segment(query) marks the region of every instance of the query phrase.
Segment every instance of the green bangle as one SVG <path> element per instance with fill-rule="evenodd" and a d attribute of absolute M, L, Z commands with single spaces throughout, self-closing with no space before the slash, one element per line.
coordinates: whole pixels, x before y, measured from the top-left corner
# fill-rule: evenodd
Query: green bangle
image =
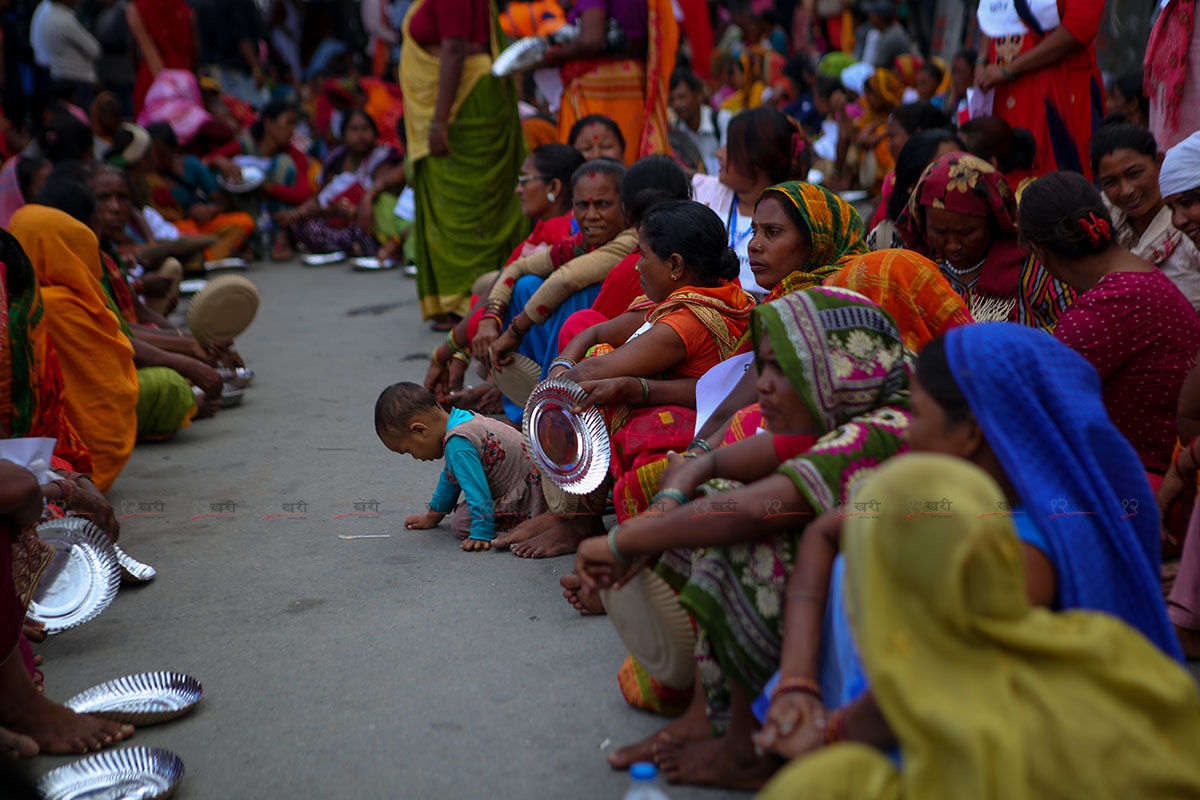
<path fill-rule="evenodd" d="M 616 525 L 608 532 L 608 543 L 610 551 L 616 561 L 622 565 L 627 567 L 632 565 L 632 562 L 628 561 L 619 551 L 616 544 L 615 536 L 621 525 Z"/>
<path fill-rule="evenodd" d="M 660 499 L 668 499 L 676 501 L 680 505 L 688 505 L 691 501 L 684 492 L 678 489 L 669 488 L 660 490 L 652 499 L 650 505 L 652 506 Z"/>
<path fill-rule="evenodd" d="M 650 397 L 650 388 L 646 379 L 641 377 L 635 379 L 640 383 L 642 390 L 642 397 L 639 405 L 645 406 L 648 402 Z"/>
<path fill-rule="evenodd" d="M 697 437 L 690 442 L 688 448 L 689 450 L 694 447 L 698 447 L 707 453 L 711 453 L 713 449 L 711 445 L 704 439 Z"/>
<path fill-rule="evenodd" d="M 1009 82 L 1013 82 L 1015 79 L 1014 75 L 1006 68 L 1008 67 L 1001 66 L 1000 70 L 1002 74 Z"/>
<path fill-rule="evenodd" d="M 468 352 L 466 347 L 458 345 L 454 339 L 454 331 L 452 330 L 447 333 L 446 341 L 453 353 L 464 353 Z"/>

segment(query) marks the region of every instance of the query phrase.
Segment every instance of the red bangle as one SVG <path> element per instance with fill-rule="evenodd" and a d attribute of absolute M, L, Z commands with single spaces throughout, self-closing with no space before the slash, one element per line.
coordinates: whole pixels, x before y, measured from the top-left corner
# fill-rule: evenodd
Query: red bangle
<path fill-rule="evenodd" d="M 822 700 L 823 694 L 818 682 L 806 678 L 798 677 L 780 678 L 776 686 L 772 689 L 771 696 L 772 703 L 780 694 L 795 692 L 802 692 Z"/>
<path fill-rule="evenodd" d="M 845 709 L 837 709 L 827 717 L 825 732 L 825 743 L 830 744 L 841 741 L 845 738 L 844 729 L 844 725 L 846 714 Z"/>
<path fill-rule="evenodd" d="M 484 313 L 480 318 L 480 322 L 486 319 L 494 319 L 499 327 L 503 328 L 503 320 L 498 314 L 494 313 Z"/>

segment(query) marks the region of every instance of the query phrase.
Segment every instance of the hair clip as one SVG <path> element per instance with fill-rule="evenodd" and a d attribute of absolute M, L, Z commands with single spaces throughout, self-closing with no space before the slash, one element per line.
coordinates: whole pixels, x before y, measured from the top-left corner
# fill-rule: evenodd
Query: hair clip
<path fill-rule="evenodd" d="M 799 132 L 792 133 L 791 141 L 792 147 L 791 158 L 794 159 L 798 158 L 805 150 L 805 141 L 803 137 Z"/>
<path fill-rule="evenodd" d="M 1089 212 L 1088 219 L 1077 219 L 1079 225 L 1085 232 L 1094 245 L 1098 246 L 1103 241 L 1108 241 L 1111 237 L 1111 226 L 1108 221 L 1100 217 L 1094 212 Z"/>

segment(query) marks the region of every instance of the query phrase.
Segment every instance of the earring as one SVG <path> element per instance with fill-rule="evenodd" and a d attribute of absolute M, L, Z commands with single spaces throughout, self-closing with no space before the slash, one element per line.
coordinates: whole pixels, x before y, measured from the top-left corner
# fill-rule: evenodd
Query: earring
<path fill-rule="evenodd" d="M 547 192 L 546 197 L 547 201 L 552 203 L 556 201 L 556 196 L 554 192 Z"/>

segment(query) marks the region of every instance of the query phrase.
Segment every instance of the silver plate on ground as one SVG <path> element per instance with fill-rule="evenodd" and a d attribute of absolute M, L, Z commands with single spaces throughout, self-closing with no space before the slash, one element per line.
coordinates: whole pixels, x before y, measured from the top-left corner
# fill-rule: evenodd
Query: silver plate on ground
<path fill-rule="evenodd" d="M 246 388 L 253 380 L 254 376 L 254 372 L 250 369 L 246 367 L 227 367 L 224 366 L 216 368 L 217 373 L 222 379 L 225 385 L 237 388 Z"/>
<path fill-rule="evenodd" d="M 352 266 L 355 271 L 380 271 L 394 269 L 400 265 L 395 259 L 380 259 L 373 257 L 360 257 L 352 259 Z"/>
<path fill-rule="evenodd" d="M 316 254 L 306 254 L 301 257 L 302 263 L 306 266 L 322 266 L 336 264 L 346 261 L 347 255 L 344 251 L 335 251 L 330 253 Z"/>
<path fill-rule="evenodd" d="M 262 186 L 266 176 L 264 171 L 258 167 L 250 165 L 240 166 L 241 172 L 241 181 L 230 181 L 223 174 L 217 177 L 218 184 L 227 191 L 238 194 L 251 192 Z"/>
<path fill-rule="evenodd" d="M 121 576 L 124 581 L 139 583 L 148 582 L 156 576 L 156 570 L 151 566 L 135 559 L 127 554 L 119 545 L 112 544 L 121 572 Z"/>
<path fill-rule="evenodd" d="M 247 268 L 249 263 L 246 259 L 235 257 L 230 257 L 205 262 L 204 267 L 206 272 L 213 272 L 225 270 L 243 270 Z"/>
<path fill-rule="evenodd" d="M 643 569 L 622 589 L 601 589 L 599 595 L 612 625 L 636 661 L 653 677 L 669 687 L 682 690 L 693 684 L 695 668 L 695 635 L 688 615 L 679 602 L 677 593 L 655 571 Z"/>
<path fill-rule="evenodd" d="M 587 395 L 577 383 L 561 378 L 550 378 L 535 386 L 525 406 L 522 428 L 532 456 L 544 474 L 563 490 L 573 494 L 585 494 L 599 487 L 608 471 L 611 452 L 610 440 L 603 414 L 593 406 L 577 416 L 569 411 Z"/>
<path fill-rule="evenodd" d="M 208 280 L 201 278 L 195 279 L 187 279 L 180 282 L 178 288 L 179 294 L 191 295 L 199 292 L 207 285 Z"/>
<path fill-rule="evenodd" d="M 91 620 L 110 605 L 120 586 L 121 571 L 115 550 L 105 534 L 96 526 L 82 517 L 66 517 L 41 523 L 37 530 L 41 539 L 55 547 L 56 553 L 34 592 L 28 615 L 44 624 L 47 633 L 55 633 L 75 627 Z"/>
<path fill-rule="evenodd" d="M 176 672 L 162 671 L 131 675 L 103 683 L 77 694 L 63 704 L 77 713 L 92 714 L 109 720 L 141 726 L 163 722 L 180 716 L 188 712 L 200 701 L 203 692 L 201 683 L 192 676 Z"/>
<path fill-rule="evenodd" d="M 240 405 L 244 398 L 246 392 L 246 388 L 236 386 L 226 383 L 223 388 L 220 404 L 222 408 L 226 408 Z"/>
<path fill-rule="evenodd" d="M 521 38 L 504 49 L 493 62 L 492 69 L 492 74 L 497 77 L 503 77 L 527 68 L 541 62 L 549 48 L 549 44 L 544 38 L 535 36 Z"/>
<path fill-rule="evenodd" d="M 105 751 L 54 769 L 47 773 L 38 781 L 36 788 L 43 800 L 159 800 L 170 797 L 178 787 L 184 775 L 184 764 L 179 756 L 167 749 L 139 746 Z"/>

